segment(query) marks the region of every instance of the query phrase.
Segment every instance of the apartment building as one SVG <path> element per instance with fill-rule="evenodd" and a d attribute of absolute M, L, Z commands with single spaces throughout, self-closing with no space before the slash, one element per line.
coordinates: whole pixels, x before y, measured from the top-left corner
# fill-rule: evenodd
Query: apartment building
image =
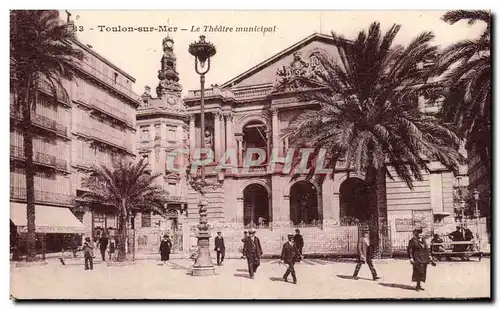
<path fill-rule="evenodd" d="M 97 165 L 110 165 L 115 158 L 126 157 L 135 157 L 135 113 L 139 103 L 138 97 L 132 90 L 134 78 L 97 53 L 90 47 L 75 39 L 72 44 L 83 51 L 85 56 L 84 61 L 79 61 L 76 69 L 75 80 L 62 80 L 67 94 L 61 89 L 57 90 L 57 100 L 55 100 L 46 81 L 41 80 L 39 100 L 32 120 L 36 131 L 33 143 L 34 161 L 36 165 L 35 186 L 36 218 L 36 232 L 44 234 L 48 251 L 56 251 L 65 246 L 71 237 L 76 234 L 92 235 L 98 228 L 116 229 L 116 219 L 109 206 L 85 203 L 81 197 L 83 191 L 81 179 Z M 11 167 L 10 176 L 11 224 L 17 226 L 17 232 L 22 235 L 26 228 L 26 188 L 23 139 L 23 134 L 11 120 L 11 138 L 10 149 Z M 11 108 L 11 117 L 17 117 Z"/>

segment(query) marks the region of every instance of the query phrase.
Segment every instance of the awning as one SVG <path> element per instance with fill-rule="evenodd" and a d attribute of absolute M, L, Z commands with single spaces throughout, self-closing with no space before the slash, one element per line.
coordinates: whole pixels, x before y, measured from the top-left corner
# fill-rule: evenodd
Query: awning
<path fill-rule="evenodd" d="M 40 233 L 84 233 L 85 227 L 73 214 L 68 208 L 35 205 L 35 232 Z M 27 233 L 27 204 L 19 203 L 10 203 L 11 205 L 10 219 L 16 226 L 19 233 Z"/>

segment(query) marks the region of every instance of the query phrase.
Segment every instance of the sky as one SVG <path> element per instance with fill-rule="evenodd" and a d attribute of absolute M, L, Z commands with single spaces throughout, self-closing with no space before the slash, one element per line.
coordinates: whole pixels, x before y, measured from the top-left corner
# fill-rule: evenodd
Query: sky
<path fill-rule="evenodd" d="M 133 89 L 137 94 L 141 94 L 147 84 L 154 90 L 158 83 L 157 72 L 160 68 L 160 61 L 162 54 L 162 40 L 168 32 L 123 32 L 106 31 L 106 27 L 157 27 L 162 25 L 174 28 L 169 34 L 175 41 L 174 51 L 177 57 L 177 70 L 180 75 L 180 82 L 183 87 L 183 96 L 187 95 L 187 90 L 199 89 L 199 78 L 194 69 L 194 59 L 188 52 L 188 46 L 202 35 L 206 35 L 206 39 L 214 44 L 218 53 L 213 57 L 210 71 L 206 76 L 206 85 L 222 84 L 315 32 L 329 34 L 333 31 L 350 39 L 354 39 L 360 30 L 367 29 L 374 20 L 380 22 L 384 31 L 396 23 L 402 27 L 394 43 L 401 44 L 408 44 L 412 38 L 425 31 L 432 31 L 435 35 L 435 44 L 444 47 L 463 39 L 475 38 L 483 31 L 484 25 L 480 23 L 470 26 L 464 21 L 451 26 L 440 19 L 446 11 L 124 11 L 85 11 L 71 10 L 71 18 L 81 30 L 77 35 L 80 41 L 91 46 L 98 53 L 137 79 Z M 236 27 L 256 27 L 262 26 L 276 31 L 267 33 L 257 32 L 236 32 Z M 220 32 L 210 31 L 203 26 L 212 26 L 233 27 L 233 32 L 226 31 Z M 66 14 L 62 11 L 61 17 L 66 18 Z"/>

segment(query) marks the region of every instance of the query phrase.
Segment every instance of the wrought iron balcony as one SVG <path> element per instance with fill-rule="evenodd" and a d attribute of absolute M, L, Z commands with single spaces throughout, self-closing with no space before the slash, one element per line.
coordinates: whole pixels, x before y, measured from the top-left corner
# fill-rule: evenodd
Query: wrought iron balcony
<path fill-rule="evenodd" d="M 110 105 L 100 100 L 95 98 L 91 98 L 90 103 L 93 108 L 98 111 L 107 115 L 112 118 L 116 119 L 130 127 L 133 127 L 133 122 L 125 113 Z"/>
<path fill-rule="evenodd" d="M 73 201 L 73 196 L 66 194 L 57 193 L 37 190 L 35 190 L 35 203 L 41 203 L 57 205 L 71 205 Z M 26 188 L 17 187 L 11 186 L 10 189 L 10 199 L 12 200 L 25 202 L 26 200 L 27 191 Z"/>
<path fill-rule="evenodd" d="M 37 114 L 31 114 L 32 125 L 36 126 L 40 128 L 45 129 L 64 137 L 68 138 L 68 128 L 65 126 L 60 124 L 56 121 L 44 116 Z M 21 120 L 21 115 L 15 111 L 11 104 L 10 113 L 11 117 L 13 117 L 18 120 Z"/>
<path fill-rule="evenodd" d="M 77 129 L 79 133 L 85 136 L 90 139 L 92 139 L 103 144 L 112 146 L 123 150 L 129 153 L 132 153 L 132 148 L 131 144 L 124 140 L 113 136 L 106 133 L 98 129 L 85 126 L 81 124 L 77 124 Z"/>
<path fill-rule="evenodd" d="M 100 81 L 103 82 L 110 87 L 124 95 L 130 99 L 137 102 L 139 105 L 138 99 L 139 101 L 139 96 L 131 90 L 124 86 L 118 83 L 113 79 L 109 77 L 103 73 L 99 70 L 86 63 L 82 61 L 77 61 L 78 63 L 77 67 L 88 74 Z"/>
<path fill-rule="evenodd" d="M 56 158 L 55 156 L 39 152 L 33 151 L 33 160 L 35 164 L 46 166 L 53 168 L 59 169 L 60 170 L 67 171 L 68 169 L 66 160 Z M 24 150 L 22 147 L 11 145 L 10 148 L 10 156 L 17 159 L 24 161 L 26 159 Z"/>
<path fill-rule="evenodd" d="M 59 85 L 55 85 L 57 98 L 58 101 L 66 105 L 70 105 L 70 100 L 67 91 L 64 91 Z M 54 93 L 49 82 L 43 79 L 41 79 L 39 83 L 39 90 L 53 97 Z"/>

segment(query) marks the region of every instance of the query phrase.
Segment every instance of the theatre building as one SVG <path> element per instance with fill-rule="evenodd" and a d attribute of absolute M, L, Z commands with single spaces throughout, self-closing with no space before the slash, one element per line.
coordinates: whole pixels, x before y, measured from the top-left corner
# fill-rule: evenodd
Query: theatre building
<path fill-rule="evenodd" d="M 72 43 L 75 48 L 82 50 L 85 56 L 84 61 L 78 61 L 75 70 L 75 80 L 62 80 L 66 92 L 58 88 L 56 101 L 47 81 L 40 80 L 39 98 L 35 111 L 32 115 L 32 122 L 35 132 L 33 143 L 35 174 L 35 223 L 38 251 L 51 252 L 56 252 L 68 247 L 73 238 L 80 244 L 82 236 L 93 236 L 107 228 L 111 232 L 116 228 L 116 219 L 113 209 L 108 205 L 86 203 L 81 197 L 83 191 L 82 180 L 97 165 L 111 166 L 113 158 L 135 158 L 135 113 L 139 104 L 138 97 L 131 89 L 135 79 L 96 52 L 90 47 L 75 39 Z M 20 117 L 11 106 L 10 147 L 10 160 L 11 244 L 19 249 L 21 255 L 25 254 L 24 237 L 27 231 L 25 162 L 23 138 L 23 134 L 15 120 Z"/>
<path fill-rule="evenodd" d="M 275 169 L 268 169 L 269 157 L 275 148 L 283 158 L 293 142 L 283 137 L 283 131 L 296 114 L 317 106 L 313 103 L 302 100 L 300 94 L 306 91 L 320 91 L 324 88 L 316 74 L 324 69 L 314 54 L 321 53 L 336 59 L 338 52 L 328 35 L 314 34 L 224 83 L 205 90 L 205 145 L 213 150 L 216 159 L 228 150 L 235 150 L 237 166 L 241 168 L 249 148 L 259 148 L 268 156 L 260 165 L 238 173 L 230 169 L 218 171 L 215 163 L 206 167 L 206 178 L 210 188 L 206 194 L 208 202 L 208 220 L 214 235 L 217 229 L 224 233 L 228 254 L 239 254 L 242 232 L 249 227 L 256 227 L 266 253 L 278 254 L 285 234 L 299 227 L 304 236 L 306 252 L 355 253 L 359 226 L 366 225 L 373 214 L 369 210 L 370 203 L 377 203 L 377 214 L 383 250 L 388 251 L 406 245 L 415 224 L 431 227 L 435 224 L 453 223 L 453 187 L 456 181 L 454 175 L 437 162 L 429 162 L 430 172 L 424 172 L 423 181 L 415 181 L 413 191 L 400 179 L 377 178 L 376 201 L 372 199 L 363 175 L 358 175 L 339 163 L 335 170 L 333 179 L 327 178 L 322 182 L 300 178 L 292 181 L 291 175 L 282 172 L 279 163 Z M 162 61 L 158 98 L 143 100 L 138 117 L 139 153 L 152 162 L 152 166 L 164 171 L 163 185 L 176 193 L 169 209 L 177 211 L 176 218 L 182 218 L 182 251 L 187 252 L 197 244 L 195 236 L 200 196 L 189 184 L 189 180 L 200 176 L 196 170 L 192 173 L 171 174 L 165 166 L 165 156 L 185 142 L 190 150 L 190 157 L 182 156 L 182 162 L 188 166 L 193 162 L 193 149 L 200 148 L 200 90 L 190 90 L 182 102 L 178 100 L 178 77 L 175 70 L 175 58 L 172 48 L 165 42 L 166 51 Z M 436 112 L 438 107 L 427 105 L 422 101 L 419 106 L 428 113 Z"/>

